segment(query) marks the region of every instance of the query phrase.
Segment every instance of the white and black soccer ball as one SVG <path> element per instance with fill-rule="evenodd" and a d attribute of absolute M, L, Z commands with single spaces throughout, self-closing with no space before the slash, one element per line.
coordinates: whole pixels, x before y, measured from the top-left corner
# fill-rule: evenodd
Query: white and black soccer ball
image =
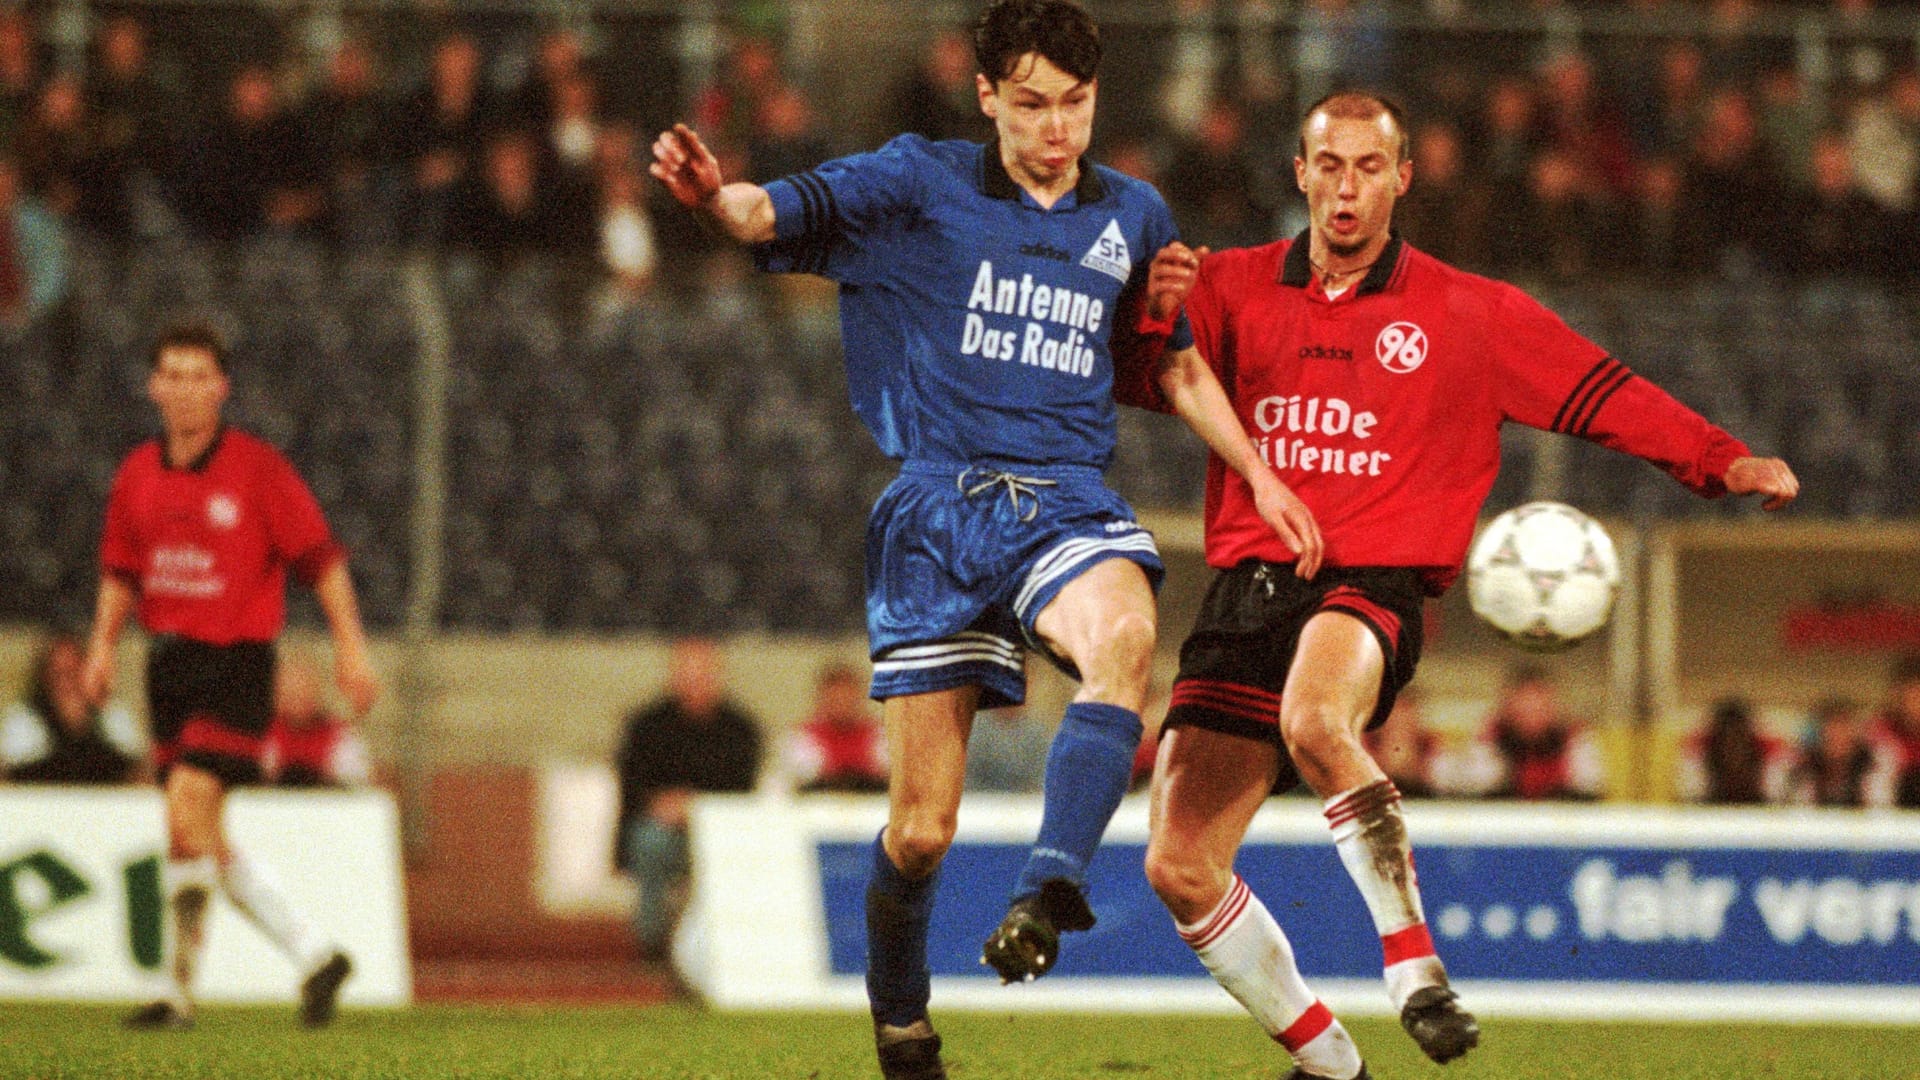
<path fill-rule="evenodd" d="M 1466 571 L 1469 603 L 1474 613 L 1514 644 L 1531 651 L 1550 652 L 1567 648 L 1601 630 L 1611 614 L 1619 581 L 1619 563 L 1611 538 L 1597 522 L 1574 507 L 1552 501 L 1536 501 L 1518 506 L 1494 517 L 1475 539 L 1468 556 Z"/>

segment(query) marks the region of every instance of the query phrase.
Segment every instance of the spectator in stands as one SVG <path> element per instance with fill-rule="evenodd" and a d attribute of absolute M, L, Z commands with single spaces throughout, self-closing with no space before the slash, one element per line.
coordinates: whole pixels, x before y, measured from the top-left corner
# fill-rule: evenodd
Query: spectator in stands
<path fill-rule="evenodd" d="M 585 63 L 585 47 L 578 32 L 568 27 L 557 27 L 546 32 L 539 39 L 528 76 L 515 91 L 503 110 L 507 121 L 514 126 L 529 130 L 546 131 L 568 112 L 561 104 L 561 97 L 569 92 L 567 84 L 584 80 L 591 84 L 591 77 Z"/>
<path fill-rule="evenodd" d="M 1433 120 L 1418 125 L 1411 135 L 1415 182 L 1396 205 L 1396 223 L 1414 246 L 1445 261 L 1470 267 L 1484 265 L 1483 237 L 1487 207 L 1483 193 L 1474 186 L 1466 171 L 1460 130 L 1451 120 Z"/>
<path fill-rule="evenodd" d="M 1890 75 L 1881 91 L 1868 98 L 1854 111 L 1847 131 L 1857 185 L 1889 215 L 1909 225 L 1903 234 L 1910 240 L 1914 235 L 1910 224 L 1920 212 L 1920 88 L 1920 70 L 1908 66 Z"/>
<path fill-rule="evenodd" d="M 713 136 L 712 143 L 742 147 L 751 136 L 760 104 L 783 84 L 780 52 L 770 39 L 747 33 L 734 39 L 722 64 L 723 76 L 703 87 L 695 96 L 692 109 L 696 128 Z"/>
<path fill-rule="evenodd" d="M 553 208 L 542 200 L 539 153 L 532 136 L 523 131 L 505 130 L 487 140 L 480 171 L 469 184 L 462 185 L 447 222 L 448 245 L 503 261 L 553 245 L 556 238 Z"/>
<path fill-rule="evenodd" d="M 1363 733 L 1363 744 L 1402 796 L 1420 798 L 1441 794 L 1442 790 L 1436 767 L 1445 752 L 1444 739 L 1426 725 L 1421 695 L 1414 687 L 1401 690 L 1388 716 L 1382 725 Z"/>
<path fill-rule="evenodd" d="M 1615 257 L 1617 243 L 1611 232 L 1614 214 L 1572 155 L 1556 145 L 1541 152 L 1530 165 L 1525 203 L 1506 211 L 1524 222 L 1526 235 L 1532 238 L 1514 272 L 1569 283 L 1591 276 L 1605 261 Z"/>
<path fill-rule="evenodd" d="M 50 211 L 69 221 L 81 216 L 82 188 L 94 166 L 94 134 L 85 112 L 85 100 L 77 77 L 60 73 L 47 81 L 18 135 L 20 167 L 27 190 L 35 194 Z"/>
<path fill-rule="evenodd" d="M 755 720 L 726 697 L 719 646 L 709 639 L 685 638 L 673 644 L 666 694 L 660 699 L 635 711 L 626 721 L 616 763 L 621 788 L 615 854 L 616 867 L 634 876 L 640 888 L 633 924 L 641 955 L 656 960 L 665 956 L 673 927 L 678 897 L 689 869 L 687 830 L 691 800 L 699 792 L 750 792 L 757 782 L 762 740 Z"/>
<path fill-rule="evenodd" d="M 1823 130 L 1826 112 L 1797 66 L 1789 62 L 1773 66 L 1762 72 L 1757 83 L 1758 131 L 1761 144 L 1769 154 L 1772 171 L 1790 186 L 1804 188 L 1814 185 L 1815 140 Z"/>
<path fill-rule="evenodd" d="M 1578 52 L 1566 51 L 1553 56 L 1540 68 L 1541 119 L 1545 143 L 1565 158 L 1579 181 L 1583 198 L 1598 201 L 1628 193 L 1633 183 L 1633 153 L 1624 119 L 1596 90 L 1590 61 Z"/>
<path fill-rule="evenodd" d="M 365 42 L 351 37 L 343 42 L 326 61 L 325 80 L 304 110 L 303 121 L 321 165 L 326 224 L 332 238 L 339 241 L 387 242 L 397 226 L 396 184 L 389 174 L 394 110 L 383 89 L 374 54 Z"/>
<path fill-rule="evenodd" d="M 746 143 L 749 175 L 757 181 L 767 181 L 802 172 L 822 163 L 831 155 L 828 140 L 809 101 L 797 86 L 784 82 L 769 90 L 758 106 L 754 127 Z"/>
<path fill-rule="evenodd" d="M 950 29 L 938 35 L 929 45 L 921 60 L 889 98 L 896 112 L 889 130 L 917 133 L 933 141 L 981 137 L 984 123 L 977 103 L 972 46 L 965 32 Z"/>
<path fill-rule="evenodd" d="M 1042 791 L 1047 758 L 1055 730 L 1039 720 L 1022 705 L 980 710 L 976 717 L 968 740 L 964 790 L 1012 793 L 1038 793 Z"/>
<path fill-rule="evenodd" d="M 1185 140 L 1169 164 L 1166 175 L 1166 197 L 1180 225 L 1183 238 L 1192 245 L 1219 248 L 1260 244 L 1270 239 L 1271 224 L 1262 201 L 1262 188 L 1252 164 L 1245 134 L 1244 117 L 1237 102 L 1218 96 L 1204 110 L 1193 138 Z"/>
<path fill-rule="evenodd" d="M 235 240 L 264 231 L 298 231 L 316 222 L 322 207 L 322 176 L 303 124 L 283 106 L 270 69 L 260 63 L 242 66 L 229 85 L 225 111 L 196 137 L 190 150 L 178 161 L 174 186 L 182 215 L 201 235 L 223 240 Z"/>
<path fill-rule="evenodd" d="M 352 722 L 327 708 L 323 700 L 320 672 L 311 657 L 298 650 L 283 650 L 275 671 L 274 710 L 265 738 L 261 768 L 268 783 L 293 787 L 337 787 L 365 785 L 370 779 L 370 759 L 365 742 Z"/>
<path fill-rule="evenodd" d="M 608 272 L 614 306 L 624 307 L 651 290 L 658 256 L 653 218 L 646 201 L 647 185 L 635 155 L 637 140 L 632 128 L 622 125 L 610 125 L 602 131 L 596 152 L 598 174 L 596 186 L 599 197 L 599 249 L 602 266 Z"/>
<path fill-rule="evenodd" d="M 100 119 L 105 127 L 102 140 L 115 147 L 134 148 L 163 136 L 168 118 L 157 111 L 172 104 L 175 95 L 153 68 L 145 24 L 135 14 L 117 14 L 106 19 L 95 33 L 93 59 L 87 72 L 86 89 L 90 113 Z"/>
<path fill-rule="evenodd" d="M 1729 697 L 1714 703 L 1707 726 L 1689 736 L 1681 750 L 1676 781 L 1676 792 L 1683 801 L 1723 805 L 1776 804 L 1785 800 L 1796 759 L 1789 743 L 1759 729 L 1750 703 L 1743 698 Z"/>
<path fill-rule="evenodd" d="M 407 220 L 414 241 L 434 244 L 442 238 L 452 206 L 463 192 L 474 190 L 487 118 L 481 75 L 484 58 L 476 42 L 466 34 L 452 33 L 434 46 L 427 84 L 401 107 L 395 123 L 396 152 L 411 179 Z"/>
<path fill-rule="evenodd" d="M 1680 202 L 1683 218 L 1700 239 L 1702 263 L 1690 268 L 1699 274 L 1736 273 L 1755 265 L 1773 222 L 1783 191 L 1760 142 L 1752 100 L 1746 90 L 1728 87 L 1714 91 L 1708 98 L 1701 125 L 1685 164 Z"/>
<path fill-rule="evenodd" d="M 17 333 L 33 325 L 64 298 L 68 287 L 69 271 L 68 240 L 64 224 L 34 199 L 24 194 L 19 169 L 12 157 L 0 151 L 0 331 Z"/>
<path fill-rule="evenodd" d="M 145 749 L 143 734 L 130 711 L 113 702 L 97 706 L 88 700 L 80 679 L 85 657 L 82 639 L 68 633 L 54 633 L 41 644 L 24 696 L 0 714 L 0 779 L 16 782 L 75 784 L 105 784 L 129 782 L 139 778 Z"/>
<path fill-rule="evenodd" d="M 1626 212 L 1619 256 L 1621 264 L 1634 270 L 1678 274 L 1688 273 L 1700 264 L 1699 235 L 1686 218 L 1680 201 L 1683 181 L 1680 165 L 1672 158 L 1654 157 L 1639 163 L 1637 181 L 1631 204 Z"/>
<path fill-rule="evenodd" d="M 1887 701 L 1875 718 L 1874 735 L 1888 743 L 1898 764 L 1892 800 L 1901 807 L 1920 807 L 1920 653 L 1903 657 L 1896 664 Z"/>
<path fill-rule="evenodd" d="M 1898 754 L 1890 744 L 1871 736 L 1861 704 L 1845 698 L 1828 698 L 1815 706 L 1806 746 L 1789 780 L 1789 800 L 1798 805 L 1867 808 L 1885 807 L 1893 803 L 1899 768 Z"/>
<path fill-rule="evenodd" d="M 1706 106 L 1705 55 L 1697 44 L 1685 38 L 1675 38 L 1661 48 L 1661 60 L 1654 95 L 1635 125 L 1636 141 L 1641 155 L 1679 159 L 1692 147 L 1702 126 Z"/>
<path fill-rule="evenodd" d="M 1555 682 L 1544 666 L 1525 662 L 1510 670 L 1490 720 L 1461 762 L 1460 781 L 1464 791 L 1485 796 L 1533 800 L 1596 799 L 1604 793 L 1605 767 L 1601 751 L 1585 724 L 1572 717 L 1561 704 Z"/>
<path fill-rule="evenodd" d="M 1857 185 L 1845 134 L 1836 128 L 1818 134 L 1812 142 L 1809 187 L 1794 191 L 1782 209 L 1768 249 L 1769 269 L 1793 277 L 1875 278 L 1889 273 L 1897 256 L 1890 216 Z"/>
<path fill-rule="evenodd" d="M 1508 77 L 1496 82 L 1488 93 L 1477 133 L 1477 148 L 1472 157 L 1477 173 L 1474 180 L 1484 186 L 1489 207 L 1505 211 L 1527 205 L 1530 166 L 1540 146 L 1540 130 L 1536 120 L 1536 99 L 1531 85 L 1523 79 Z M 1527 265 L 1536 237 L 1529 233 L 1527 224 L 1514 213 L 1489 211 L 1486 225 L 1486 255 L 1488 268 L 1497 273 L 1509 273 Z"/>
<path fill-rule="evenodd" d="M 884 733 L 878 720 L 868 708 L 863 681 L 851 666 L 833 662 L 818 672 L 812 713 L 787 739 L 784 755 L 786 769 L 794 790 L 801 792 L 885 792 L 889 767 Z"/>
<path fill-rule="evenodd" d="M 32 19 L 25 5 L 0 9 L 0 147 L 10 148 L 16 144 L 17 136 L 33 108 L 38 92 L 41 79 Z"/>

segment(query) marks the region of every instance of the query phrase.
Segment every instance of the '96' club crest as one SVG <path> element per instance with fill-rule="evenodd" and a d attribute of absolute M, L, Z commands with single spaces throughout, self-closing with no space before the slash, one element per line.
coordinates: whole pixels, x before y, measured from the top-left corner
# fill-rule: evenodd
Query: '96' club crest
<path fill-rule="evenodd" d="M 1392 323 L 1382 329 L 1375 342 L 1376 356 L 1387 370 L 1400 374 L 1410 373 L 1420 367 L 1426 358 L 1428 349 L 1428 337 L 1417 325 L 1403 321 Z"/>

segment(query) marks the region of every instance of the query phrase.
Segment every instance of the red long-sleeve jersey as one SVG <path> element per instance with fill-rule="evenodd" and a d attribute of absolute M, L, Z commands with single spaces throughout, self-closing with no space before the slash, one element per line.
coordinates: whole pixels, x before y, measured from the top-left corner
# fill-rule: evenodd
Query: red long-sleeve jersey
<path fill-rule="evenodd" d="M 1418 566 L 1436 595 L 1457 577 L 1483 503 L 1499 471 L 1499 429 L 1506 420 L 1586 438 L 1650 461 L 1702 496 L 1723 495 L 1725 470 L 1747 447 L 1623 365 L 1515 287 L 1455 269 L 1395 238 L 1360 284 L 1330 300 L 1312 279 L 1305 234 L 1295 240 L 1217 253 L 1206 259 L 1186 306 L 1198 349 L 1219 377 L 1260 455 L 1315 514 L 1325 541 L 1327 566 Z M 1250 557 L 1285 563 L 1297 557 L 1257 515 L 1248 484 L 1215 457 L 1209 463 L 1205 504 L 1207 561 L 1223 569 Z M 1167 408 L 1144 365 L 1116 376 L 1116 399 L 1147 408 Z"/>
<path fill-rule="evenodd" d="M 138 594 L 138 618 L 150 633 L 179 635 L 212 645 L 274 640 L 284 623 L 286 573 L 290 569 L 309 586 L 345 555 L 329 531 L 319 505 L 292 466 L 270 443 L 228 427 L 201 458 L 182 469 L 167 466 L 159 439 L 140 444 L 123 461 L 111 489 L 101 547 L 102 573 L 130 582 Z"/>

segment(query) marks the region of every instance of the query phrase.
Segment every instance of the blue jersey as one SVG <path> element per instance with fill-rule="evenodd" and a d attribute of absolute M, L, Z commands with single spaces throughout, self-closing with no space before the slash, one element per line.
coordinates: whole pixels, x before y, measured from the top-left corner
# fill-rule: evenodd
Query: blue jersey
<path fill-rule="evenodd" d="M 765 186 L 774 206 L 776 239 L 755 249 L 757 264 L 766 271 L 818 273 L 839 283 L 843 340 L 852 405 L 886 454 L 897 459 L 944 463 L 990 461 L 1083 465 L 1105 470 L 1116 444 L 1111 341 L 1124 290 L 1142 288 L 1152 256 L 1178 236 L 1165 203 L 1150 185 L 1083 160 L 1077 187 L 1043 210 L 1006 172 L 996 143 L 934 142 L 904 134 L 874 152 L 841 158 Z M 1192 341 L 1183 317 L 1169 347 L 1183 348 Z"/>

